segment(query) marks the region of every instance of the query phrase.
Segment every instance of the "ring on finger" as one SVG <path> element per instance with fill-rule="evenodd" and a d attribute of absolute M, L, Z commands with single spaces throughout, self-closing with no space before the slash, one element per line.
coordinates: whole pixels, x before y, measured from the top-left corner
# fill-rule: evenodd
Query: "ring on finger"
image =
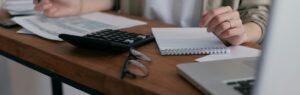
<path fill-rule="evenodd" d="M 228 22 L 230 26 L 229 28 L 232 28 L 232 25 L 230 20 L 226 20 L 225 22 Z"/>
<path fill-rule="evenodd" d="M 217 28 L 215 32 L 217 35 L 221 34 L 223 31 L 228 30 L 232 28 L 232 25 L 230 20 L 225 20 L 223 23 L 218 26 L 217 27 Z M 228 25 L 229 23 L 229 27 Z"/>

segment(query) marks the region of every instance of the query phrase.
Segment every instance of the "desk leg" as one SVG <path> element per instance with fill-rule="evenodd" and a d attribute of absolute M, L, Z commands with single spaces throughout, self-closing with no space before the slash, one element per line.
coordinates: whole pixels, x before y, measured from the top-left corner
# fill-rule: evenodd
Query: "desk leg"
<path fill-rule="evenodd" d="M 59 81 L 52 78 L 51 81 L 52 87 L 52 91 L 53 95 L 63 95 L 63 93 L 62 82 Z"/>
<path fill-rule="evenodd" d="M 104 94 L 92 88 L 90 88 L 74 81 L 66 78 L 57 74 L 54 72 L 50 71 L 47 69 L 41 67 L 37 65 L 31 63 L 27 61 L 15 56 L 0 50 L 0 55 L 2 55 L 23 65 L 37 71 L 46 75 L 50 77 L 51 77 L 52 89 L 53 95 L 63 95 L 62 83 L 64 83 L 90 94 L 91 95 L 104 95 Z"/>

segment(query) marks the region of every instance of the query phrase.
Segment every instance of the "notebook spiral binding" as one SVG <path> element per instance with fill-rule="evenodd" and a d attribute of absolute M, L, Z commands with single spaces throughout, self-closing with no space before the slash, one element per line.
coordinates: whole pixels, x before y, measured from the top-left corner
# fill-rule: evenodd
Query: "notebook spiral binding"
<path fill-rule="evenodd" d="M 161 51 L 161 55 L 174 55 L 172 56 L 181 55 L 189 55 L 204 54 L 225 54 L 230 52 L 230 50 L 226 47 L 221 47 L 223 48 L 217 47 L 213 48 L 193 48 L 185 49 L 187 48 L 177 49 L 169 49 L 163 50 Z"/>

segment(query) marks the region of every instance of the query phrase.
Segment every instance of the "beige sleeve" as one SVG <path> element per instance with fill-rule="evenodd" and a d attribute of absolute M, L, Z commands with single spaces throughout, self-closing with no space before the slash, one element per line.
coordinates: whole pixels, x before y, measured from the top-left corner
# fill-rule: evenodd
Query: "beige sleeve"
<path fill-rule="evenodd" d="M 253 22 L 257 24 L 261 27 L 262 31 L 262 35 L 259 41 L 260 43 L 262 42 L 265 35 L 266 24 L 267 24 L 269 8 L 270 0 L 241 0 L 240 3 L 240 7 L 239 5 L 238 10 L 240 13 L 241 18 L 243 22 L 244 23 Z"/>

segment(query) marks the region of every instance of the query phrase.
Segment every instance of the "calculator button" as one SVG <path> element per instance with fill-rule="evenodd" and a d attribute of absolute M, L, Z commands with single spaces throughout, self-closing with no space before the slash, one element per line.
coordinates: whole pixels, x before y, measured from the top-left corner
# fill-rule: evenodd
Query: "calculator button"
<path fill-rule="evenodd" d="M 138 35 L 137 38 L 145 39 L 147 37 L 143 35 Z"/>
<path fill-rule="evenodd" d="M 134 40 L 133 40 L 128 39 L 122 42 L 130 44 L 134 43 Z"/>

